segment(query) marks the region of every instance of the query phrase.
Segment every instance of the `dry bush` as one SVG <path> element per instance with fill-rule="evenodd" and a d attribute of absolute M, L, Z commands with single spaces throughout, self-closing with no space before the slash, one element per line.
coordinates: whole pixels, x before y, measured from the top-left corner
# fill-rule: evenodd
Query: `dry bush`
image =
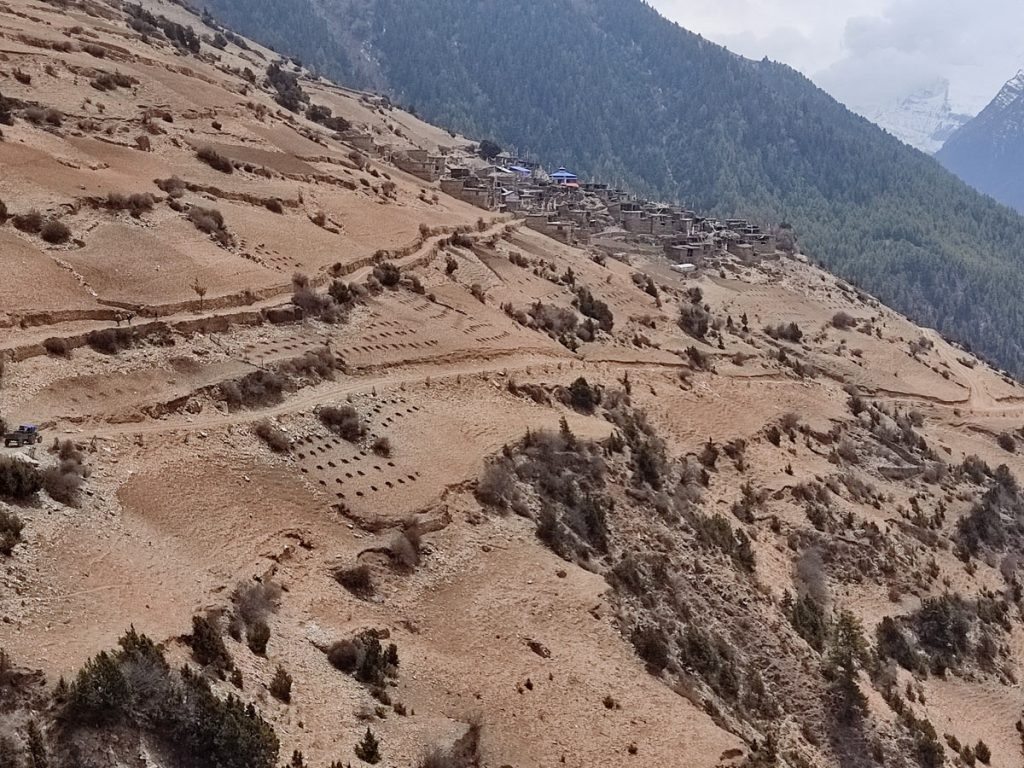
<path fill-rule="evenodd" d="M 288 383 L 284 377 L 275 372 L 259 370 L 246 375 L 236 380 L 223 383 L 219 386 L 221 397 L 231 409 L 260 407 L 277 404 L 281 402 Z"/>
<path fill-rule="evenodd" d="M 399 284 L 401 280 L 401 272 L 398 266 L 390 262 L 384 262 L 373 267 L 373 275 L 382 286 L 389 288 L 396 288 Z"/>
<path fill-rule="evenodd" d="M 51 498 L 68 506 L 77 507 L 79 503 L 79 494 L 84 481 L 78 465 L 61 462 L 60 466 L 44 469 L 42 476 L 44 489 Z"/>
<path fill-rule="evenodd" d="M 26 73 L 21 70 L 16 68 L 12 73 L 12 74 L 16 81 L 24 85 L 30 85 L 32 81 L 32 78 L 30 74 Z"/>
<path fill-rule="evenodd" d="M 20 231 L 30 234 L 36 234 L 40 232 L 45 221 L 43 215 L 37 210 L 33 209 L 26 213 L 14 215 L 12 219 L 13 226 Z"/>
<path fill-rule="evenodd" d="M 798 325 L 794 322 L 787 323 L 783 323 L 773 326 L 767 326 L 764 331 L 768 336 L 774 339 L 787 341 L 793 343 L 800 343 L 804 335 Z"/>
<path fill-rule="evenodd" d="M 276 198 L 271 198 L 264 201 L 264 206 L 273 213 L 280 214 L 284 213 L 283 205 L 281 200 Z"/>
<path fill-rule="evenodd" d="M 694 303 L 681 305 L 678 321 L 679 327 L 686 333 L 695 338 L 703 340 L 709 329 L 711 321 L 711 316 L 704 307 L 699 304 Z"/>
<path fill-rule="evenodd" d="M 282 665 L 278 665 L 274 676 L 269 686 L 269 692 L 275 698 L 284 703 L 290 703 L 293 679 L 290 674 L 286 671 Z"/>
<path fill-rule="evenodd" d="M 224 217 L 217 209 L 192 206 L 189 210 L 187 217 L 199 231 L 206 233 L 223 246 L 228 246 L 233 242 L 230 233 L 226 230 Z"/>
<path fill-rule="evenodd" d="M 1002 432 L 997 437 L 997 445 L 1005 451 L 1012 453 L 1016 453 L 1017 443 L 1014 437 L 1010 434 L 1006 432 Z"/>
<path fill-rule="evenodd" d="M 15 546 L 20 542 L 24 524 L 19 517 L 4 510 L 0 510 L 0 554 L 6 556 L 10 556 L 13 552 Z"/>
<path fill-rule="evenodd" d="M 480 738 L 481 726 L 479 722 L 471 722 L 467 733 L 448 748 L 436 748 L 428 752 L 418 763 L 416 768 L 475 768 L 481 764 L 482 759 L 480 753 Z"/>
<path fill-rule="evenodd" d="M 0 497 L 5 497 L 19 501 L 27 499 L 37 493 L 42 486 L 42 475 L 38 469 L 22 460 L 6 456 L 0 456 Z"/>
<path fill-rule="evenodd" d="M 40 231 L 41 238 L 46 242 L 52 244 L 62 244 L 67 242 L 71 237 L 71 230 L 62 222 L 51 217 L 42 227 Z"/>
<path fill-rule="evenodd" d="M 230 159 L 220 153 L 210 146 L 202 146 L 196 152 L 196 157 L 214 169 L 227 174 L 233 173 L 234 167 Z"/>
<path fill-rule="evenodd" d="M 373 452 L 378 455 L 387 458 L 392 456 L 392 447 L 390 439 L 387 437 L 383 436 L 378 438 L 373 442 L 372 447 Z"/>
<path fill-rule="evenodd" d="M 259 620 L 248 626 L 246 633 L 246 641 L 248 646 L 253 653 L 260 656 L 265 655 L 267 645 L 271 635 L 270 628 L 264 620 Z"/>
<path fill-rule="evenodd" d="M 419 565 L 420 559 L 419 545 L 420 537 L 418 529 L 414 528 L 395 534 L 389 544 L 389 552 L 394 563 L 399 567 L 409 571 Z"/>
<path fill-rule="evenodd" d="M 59 357 L 64 357 L 68 355 L 70 351 L 69 347 L 65 339 L 58 337 L 50 337 L 43 341 L 42 345 L 48 354 Z"/>
<path fill-rule="evenodd" d="M 281 586 L 270 580 L 258 582 L 254 581 L 239 584 L 232 593 L 231 599 L 234 606 L 235 615 L 243 622 L 248 625 L 261 621 L 265 621 L 267 616 L 276 611 L 281 597 L 282 591 Z"/>
<path fill-rule="evenodd" d="M 833 315 L 831 323 L 834 327 L 841 330 L 845 330 L 856 326 L 857 320 L 847 313 L 842 311 L 839 311 Z"/>
<path fill-rule="evenodd" d="M 157 179 L 155 183 L 157 187 L 168 195 L 172 199 L 182 197 L 187 189 L 186 182 L 175 176 L 167 179 Z"/>
<path fill-rule="evenodd" d="M 128 75 L 119 72 L 113 73 L 102 72 L 89 82 L 92 87 L 102 92 L 113 90 L 119 88 L 129 88 L 139 82 L 136 79 Z"/>
<path fill-rule="evenodd" d="M 85 341 L 92 349 L 103 354 L 114 355 L 125 349 L 130 348 L 136 344 L 138 336 L 134 329 L 128 328 L 109 328 L 86 333 Z"/>
<path fill-rule="evenodd" d="M 109 192 L 103 204 L 106 209 L 113 211 L 128 211 L 133 217 L 138 218 L 145 212 L 151 211 L 156 201 L 150 193 L 138 193 L 128 194 L 116 192 Z"/>
<path fill-rule="evenodd" d="M 56 440 L 51 451 L 58 455 L 58 464 L 43 471 L 42 476 L 43 487 L 51 498 L 69 506 L 77 507 L 81 488 L 89 474 L 84 455 L 75 443 L 70 440 L 62 441 Z"/>
<path fill-rule="evenodd" d="M 355 596 L 366 600 L 374 594 L 375 586 L 371 569 L 365 563 L 352 566 L 338 568 L 333 572 L 333 576 L 337 582 Z"/>
<path fill-rule="evenodd" d="M 356 410 L 349 405 L 339 407 L 327 406 L 321 408 L 318 415 L 322 423 L 334 433 L 351 442 L 356 442 L 362 438 L 366 430 Z"/>
<path fill-rule="evenodd" d="M 0 199 L 0 226 L 4 225 L 9 218 L 8 209 L 5 203 Z"/>
<path fill-rule="evenodd" d="M 99 45 L 91 43 L 82 44 L 82 50 L 92 56 L 98 58 L 105 58 L 107 52 L 105 48 Z"/>
<path fill-rule="evenodd" d="M 268 419 L 264 419 L 256 424 L 253 431 L 256 436 L 263 440 L 270 449 L 277 453 L 289 453 L 291 449 L 291 441 L 285 433 Z"/>

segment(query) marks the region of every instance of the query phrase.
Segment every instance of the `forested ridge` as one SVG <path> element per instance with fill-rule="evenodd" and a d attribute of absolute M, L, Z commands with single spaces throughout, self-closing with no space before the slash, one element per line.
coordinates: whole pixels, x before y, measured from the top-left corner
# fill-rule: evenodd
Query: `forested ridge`
<path fill-rule="evenodd" d="M 230 25 L 302 58 L 307 65 L 354 85 L 382 88 L 426 119 L 479 138 L 489 137 L 553 164 L 566 164 L 585 177 L 623 183 L 639 192 L 688 202 L 703 210 L 795 225 L 805 252 L 918 321 L 961 341 L 1019 375 L 1024 374 L 1024 317 L 1018 304 L 1024 295 L 1024 218 L 971 189 L 930 158 L 906 146 L 848 110 L 790 68 L 769 61 L 747 61 L 675 25 L 638 0 L 529 0 L 517 3 L 482 0 L 212 0 L 211 10 Z"/>

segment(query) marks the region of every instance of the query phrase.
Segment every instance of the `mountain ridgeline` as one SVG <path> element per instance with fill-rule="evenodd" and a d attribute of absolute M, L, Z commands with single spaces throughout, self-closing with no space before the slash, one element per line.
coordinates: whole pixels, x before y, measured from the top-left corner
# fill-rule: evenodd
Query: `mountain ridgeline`
<path fill-rule="evenodd" d="M 805 252 L 913 318 L 963 342 L 1017 374 L 1024 374 L 1024 313 L 1017 308 L 1024 291 L 1024 218 L 970 189 L 928 156 L 909 148 L 851 112 L 792 69 L 774 62 L 745 60 L 668 21 L 640 0 L 561 0 L 519 3 L 485 0 L 211 0 L 210 9 L 229 25 L 303 59 L 305 64 L 356 86 L 379 88 L 428 119 L 475 137 L 489 137 L 553 164 L 566 164 L 582 175 L 625 184 L 636 191 L 689 202 L 703 210 L 795 225 Z"/>
<path fill-rule="evenodd" d="M 1024 69 L 1004 86 L 994 100 L 974 119 L 955 132 L 937 156 L 943 165 L 979 190 L 1024 213 Z"/>

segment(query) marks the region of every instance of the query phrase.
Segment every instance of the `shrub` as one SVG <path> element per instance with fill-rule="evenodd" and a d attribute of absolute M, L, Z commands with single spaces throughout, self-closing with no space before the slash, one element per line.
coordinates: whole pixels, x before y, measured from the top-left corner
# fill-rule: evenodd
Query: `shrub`
<path fill-rule="evenodd" d="M 1006 432 L 1001 432 L 997 438 L 997 442 L 1000 448 L 1010 453 L 1015 453 L 1017 445 L 1013 436 Z"/>
<path fill-rule="evenodd" d="M 356 442 L 362 438 L 366 430 L 360 419 L 358 414 L 352 406 L 347 405 L 342 407 L 326 406 L 321 408 L 318 415 L 322 423 L 333 432 L 349 442 Z"/>
<path fill-rule="evenodd" d="M 599 390 L 589 384 L 585 378 L 579 377 L 569 387 L 570 404 L 576 410 L 586 414 L 592 414 L 601 400 L 601 395 Z"/>
<path fill-rule="evenodd" d="M 115 192 L 109 192 L 103 204 L 106 209 L 113 211 L 128 211 L 134 217 L 138 218 L 143 213 L 152 210 L 155 203 L 153 195 L 146 193 L 139 193 L 127 194 Z"/>
<path fill-rule="evenodd" d="M 268 447 L 273 451 L 277 453 L 288 453 L 291 449 L 291 443 L 289 438 L 281 429 L 277 427 L 268 419 L 264 419 L 256 424 L 254 428 L 254 434 L 265 442 Z"/>
<path fill-rule="evenodd" d="M 416 768 L 475 768 L 483 764 L 480 752 L 480 737 L 481 727 L 478 722 L 473 722 L 465 734 L 448 748 L 436 748 L 428 752 L 419 762 Z"/>
<path fill-rule="evenodd" d="M 52 244 L 62 244 L 67 242 L 71 237 L 71 230 L 62 222 L 56 219 L 50 218 L 42 227 L 40 233 L 41 238 L 46 242 Z"/>
<path fill-rule="evenodd" d="M 221 172 L 228 174 L 233 173 L 234 167 L 230 159 L 220 153 L 210 146 L 202 146 L 196 152 L 197 158 L 204 162 L 212 168 Z"/>
<path fill-rule="evenodd" d="M 103 330 L 91 331 L 86 335 L 85 341 L 91 348 L 98 352 L 110 355 L 114 355 L 125 349 L 131 348 L 137 342 L 137 334 L 132 328 L 108 328 Z"/>
<path fill-rule="evenodd" d="M 451 275 L 458 270 L 459 266 L 458 260 L 449 255 L 446 258 L 446 266 L 445 270 L 447 275 Z"/>
<path fill-rule="evenodd" d="M 187 188 L 186 183 L 176 176 L 168 179 L 159 179 L 155 181 L 156 186 L 162 191 L 166 193 L 170 198 L 175 199 L 183 196 Z"/>
<path fill-rule="evenodd" d="M 270 211 L 277 214 L 284 214 L 284 209 L 281 200 L 276 198 L 266 199 L 264 203 L 265 207 Z"/>
<path fill-rule="evenodd" d="M 293 679 L 290 674 L 285 670 L 283 666 L 278 665 L 274 676 L 269 686 L 269 692 L 275 698 L 284 703 L 290 703 Z"/>
<path fill-rule="evenodd" d="M 233 668 L 233 663 L 221 635 L 220 630 L 215 621 L 205 616 L 194 616 L 192 620 L 192 633 L 187 639 L 197 663 L 204 667 L 208 667 L 220 674 Z"/>
<path fill-rule="evenodd" d="M 223 215 L 216 209 L 193 206 L 189 209 L 187 217 L 199 231 L 209 234 L 212 238 L 222 245 L 226 246 L 231 244 L 231 237 L 226 228 Z"/>
<path fill-rule="evenodd" d="M 17 230 L 30 234 L 38 234 L 41 230 L 44 223 L 44 219 L 42 215 L 38 210 L 33 209 L 26 213 L 13 216 L 12 223 Z"/>
<path fill-rule="evenodd" d="M 61 461 L 58 466 L 48 468 L 42 472 L 42 483 L 45 490 L 51 498 L 68 506 L 77 507 L 79 502 L 79 494 L 84 481 L 85 471 L 83 465 L 75 461 Z"/>
<path fill-rule="evenodd" d="M 376 764 L 382 759 L 379 748 L 380 744 L 379 740 L 375 737 L 370 728 L 367 728 L 366 732 L 361 740 L 355 747 L 354 751 L 357 757 L 364 762 L 371 764 Z"/>
<path fill-rule="evenodd" d="M 4 510 L 0 510 L 0 554 L 7 556 L 11 555 L 15 546 L 21 541 L 21 535 L 25 524 L 15 515 Z"/>
<path fill-rule="evenodd" d="M 473 283 L 470 289 L 470 294 L 481 303 L 486 303 L 486 290 L 478 283 Z"/>
<path fill-rule="evenodd" d="M 833 315 L 831 323 L 834 327 L 841 330 L 845 330 L 855 326 L 858 321 L 846 312 L 840 311 Z"/>
<path fill-rule="evenodd" d="M 419 538 L 418 533 L 412 537 L 405 532 L 399 532 L 393 537 L 389 545 L 389 549 L 392 559 L 397 566 L 403 569 L 410 570 L 416 567 L 420 561 L 418 542 Z"/>
<path fill-rule="evenodd" d="M 0 456 L 0 496 L 18 500 L 24 500 L 36 494 L 42 487 L 42 475 L 38 469 L 25 461 L 16 458 L 5 456 Z"/>
<path fill-rule="evenodd" d="M 263 620 L 267 615 L 276 610 L 282 591 L 281 587 L 271 580 L 246 582 L 238 585 L 233 592 L 231 598 L 235 608 L 236 615 L 244 622 L 248 624 Z"/>
<path fill-rule="evenodd" d="M 680 328 L 689 335 L 695 338 L 703 340 L 709 330 L 711 318 L 709 313 L 700 304 L 694 303 L 682 305 L 680 311 L 678 322 Z"/>
<path fill-rule="evenodd" d="M 977 760 L 987 765 L 990 763 L 992 755 L 990 749 L 984 741 L 979 740 L 974 750 L 974 753 Z"/>
<path fill-rule="evenodd" d="M 7 207 L 5 203 L 0 199 L 0 226 L 6 223 L 9 217 Z"/>
<path fill-rule="evenodd" d="M 221 397 L 231 409 L 260 407 L 281 403 L 288 381 L 278 373 L 261 370 L 257 370 L 238 379 L 220 384 Z"/>
<path fill-rule="evenodd" d="M 371 569 L 365 564 L 354 565 L 354 566 L 337 568 L 333 574 L 335 580 L 356 597 L 367 599 L 374 594 L 375 587 Z"/>
<path fill-rule="evenodd" d="M 577 298 L 575 303 L 581 313 L 585 316 L 591 318 L 597 322 L 599 328 L 606 333 L 611 332 L 614 324 L 614 318 L 612 312 L 606 303 L 595 298 L 587 287 L 580 287 L 577 291 Z"/>
<path fill-rule="evenodd" d="M 42 345 L 48 354 L 59 357 L 63 357 L 68 355 L 70 351 L 68 344 L 63 338 L 55 337 L 45 339 Z"/>
<path fill-rule="evenodd" d="M 392 454 L 392 447 L 390 439 L 384 436 L 377 438 L 372 445 L 373 452 L 378 455 L 384 457 L 390 457 Z"/>
<path fill-rule="evenodd" d="M 787 341 L 793 343 L 798 343 L 803 339 L 803 334 L 798 325 L 794 321 L 787 324 L 779 324 L 775 326 L 769 326 L 765 328 L 766 334 L 774 339 Z"/>
<path fill-rule="evenodd" d="M 398 267 L 390 262 L 384 262 L 374 267 L 373 272 L 374 277 L 385 287 L 390 288 L 396 288 L 399 284 L 401 280 L 401 273 Z"/>
<path fill-rule="evenodd" d="M 261 620 L 258 620 L 248 627 L 246 634 L 247 645 L 254 654 L 261 656 L 265 654 L 267 645 L 271 635 L 270 629 L 267 623 Z"/>
<path fill-rule="evenodd" d="M 381 644 L 377 632 L 373 630 L 364 630 L 350 640 L 342 640 L 335 643 L 328 649 L 328 660 L 334 667 L 347 674 L 351 674 L 358 680 L 366 685 L 379 687 L 384 685 L 388 679 L 396 676 L 399 663 L 397 647 L 392 643 L 385 649 Z"/>

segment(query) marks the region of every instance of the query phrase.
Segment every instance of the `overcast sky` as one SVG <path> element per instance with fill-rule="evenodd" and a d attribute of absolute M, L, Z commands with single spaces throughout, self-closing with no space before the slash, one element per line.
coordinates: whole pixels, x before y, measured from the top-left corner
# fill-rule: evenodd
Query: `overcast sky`
<path fill-rule="evenodd" d="M 685 27 L 746 56 L 759 59 L 766 56 L 799 69 L 852 108 L 879 105 L 945 78 L 951 83 L 951 100 L 955 108 L 977 113 L 1019 69 L 1024 69 L 1024 0 L 788 0 L 650 0 L 657 9 Z"/>

